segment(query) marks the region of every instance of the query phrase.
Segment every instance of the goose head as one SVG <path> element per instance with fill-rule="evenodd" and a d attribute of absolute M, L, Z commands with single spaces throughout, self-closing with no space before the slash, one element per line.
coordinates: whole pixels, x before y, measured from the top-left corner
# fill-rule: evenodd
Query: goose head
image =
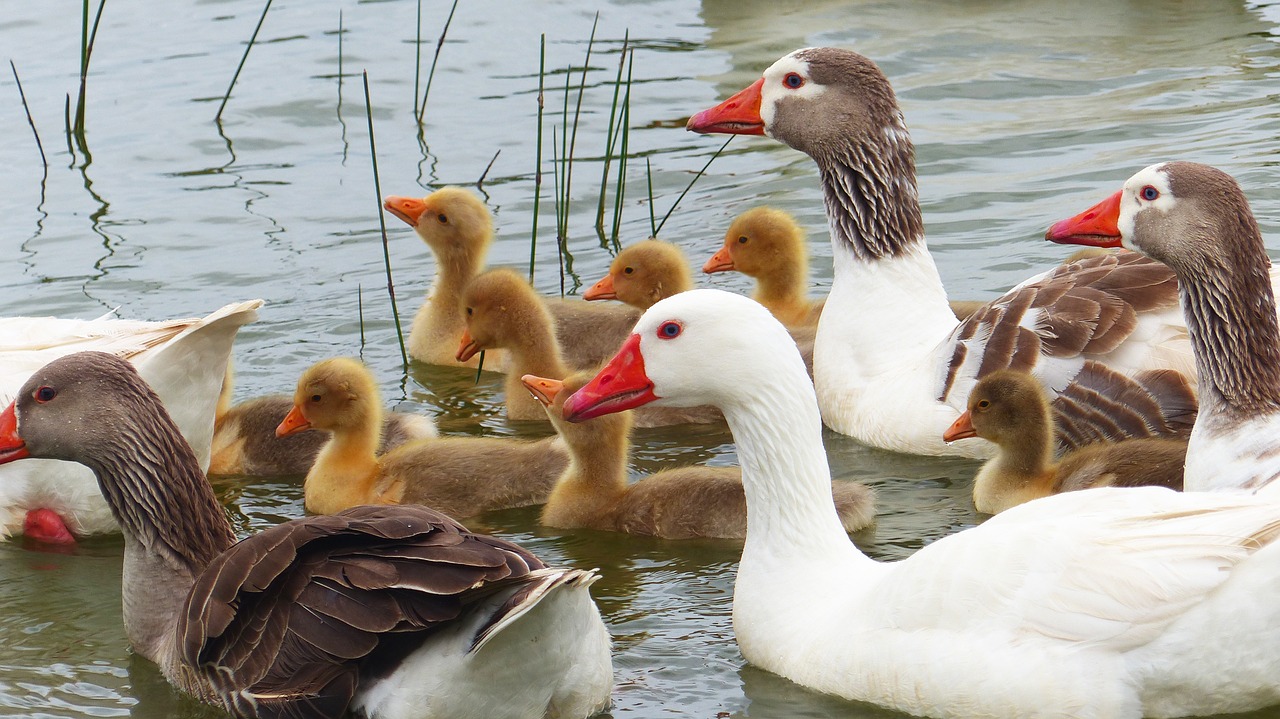
<path fill-rule="evenodd" d="M 661 299 L 690 289 L 692 285 L 688 262 L 683 252 L 675 245 L 655 239 L 649 239 L 624 248 L 611 263 L 608 274 L 583 294 L 584 300 L 617 300 L 640 309 L 646 309 Z"/>
<path fill-rule="evenodd" d="M 388 196 L 384 202 L 384 208 L 410 226 L 436 252 L 446 256 L 456 254 L 471 255 L 485 252 L 492 240 L 493 232 L 492 219 L 488 209 L 478 197 L 470 191 L 453 187 L 444 187 L 423 198 Z"/>
<path fill-rule="evenodd" d="M 891 84 L 874 62 L 855 52 L 837 48 L 821 47 L 796 50 L 772 64 L 756 82 L 715 107 L 693 115 L 687 123 L 687 130 L 703 133 L 767 135 L 815 158 L 837 156 L 852 143 L 884 133 L 897 142 L 899 130 L 905 134 L 905 127 Z"/>
<path fill-rule="evenodd" d="M 299 379 L 294 396 L 294 406 L 276 429 L 276 435 L 282 437 L 312 429 L 334 432 L 355 431 L 368 426 L 380 424 L 378 390 L 373 376 L 360 361 L 350 358 L 341 357 L 324 360 L 307 369 Z"/>
<path fill-rule="evenodd" d="M 722 248 L 705 263 L 702 269 L 704 273 L 738 271 L 753 277 L 764 275 L 776 268 L 807 265 L 807 253 L 804 234 L 790 213 L 767 207 L 757 207 L 743 213 L 734 220 L 726 232 Z"/>
<path fill-rule="evenodd" d="M 541 327 L 551 331 L 553 320 L 538 295 L 523 276 L 509 269 L 493 269 L 477 275 L 464 289 L 461 299 L 466 327 L 461 338 L 457 356 L 458 361 L 467 361 L 481 350 L 501 348 L 516 349 L 520 344 L 539 341 L 537 328 Z"/>
<path fill-rule="evenodd" d="M 662 406 L 687 407 L 708 404 L 725 409 L 736 404 L 757 399 L 748 388 L 761 387 L 761 377 L 776 371 L 808 379 L 803 362 L 787 331 L 763 306 L 748 298 L 719 290 L 696 289 L 661 300 L 644 313 L 619 352 L 588 384 L 564 401 L 564 418 L 576 422 L 650 403 Z"/>
<path fill-rule="evenodd" d="M 1039 381 L 1027 373 L 1014 370 L 999 370 L 983 377 L 974 387 L 967 401 L 967 409 L 944 433 L 943 439 L 949 442 L 971 437 L 981 437 L 1002 446 L 1022 436 L 1030 429 L 1044 424 L 1043 418 L 1047 417 L 1046 401 Z"/>
<path fill-rule="evenodd" d="M 1202 272 L 1221 263 L 1224 256 L 1237 250 L 1256 250 L 1261 248 L 1235 248 L 1224 245 L 1224 241 L 1253 244 L 1258 235 L 1256 224 L 1240 189 L 1231 176 L 1215 168 L 1191 162 L 1165 162 L 1146 167 L 1129 178 L 1121 190 L 1082 213 L 1054 224 L 1045 235 L 1052 242 L 1100 247 L 1122 247 L 1145 254 L 1163 262 L 1178 271 Z"/>

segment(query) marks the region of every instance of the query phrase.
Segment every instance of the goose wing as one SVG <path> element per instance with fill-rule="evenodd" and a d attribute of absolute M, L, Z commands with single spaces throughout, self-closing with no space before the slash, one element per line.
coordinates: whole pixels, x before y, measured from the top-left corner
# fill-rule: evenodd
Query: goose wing
<path fill-rule="evenodd" d="M 543 563 L 527 551 L 500 539 L 471 533 L 447 516 L 422 506 L 360 506 L 339 514 L 291 521 L 247 538 L 216 558 L 194 584 L 178 628 L 178 647 L 184 662 L 203 676 L 229 710 L 258 716 L 341 717 L 356 690 L 360 671 L 393 665 L 421 642 L 422 635 L 461 616 L 472 604 L 499 589 L 524 580 L 539 582 Z"/>

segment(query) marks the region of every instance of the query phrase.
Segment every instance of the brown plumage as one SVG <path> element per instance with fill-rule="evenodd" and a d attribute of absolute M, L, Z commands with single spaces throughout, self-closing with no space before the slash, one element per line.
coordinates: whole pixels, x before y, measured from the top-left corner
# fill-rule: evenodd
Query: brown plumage
<path fill-rule="evenodd" d="M 547 408 L 547 414 L 569 448 L 572 459 L 549 496 L 541 514 L 542 524 L 559 528 L 587 528 L 674 539 L 698 537 L 745 538 L 748 517 L 739 467 L 688 466 L 664 470 L 628 484 L 627 463 L 629 450 L 630 412 L 604 415 L 578 424 L 565 421 L 562 412 L 565 399 L 591 379 L 591 373 L 578 373 L 562 381 L 525 374 L 523 383 Z M 875 516 L 873 494 L 867 486 L 854 482 L 832 482 L 832 487 L 837 511 L 846 530 L 852 532 L 873 524 Z"/>
<path fill-rule="evenodd" d="M 0 420 L 0 459 L 7 462 L 28 456 L 76 461 L 92 468 L 126 537 L 122 597 L 126 631 L 134 652 L 158 664 L 165 677 L 181 690 L 244 717 L 340 717 L 354 707 L 380 714 L 365 692 L 403 668 L 421 681 L 415 650 L 430 651 L 435 666 L 508 661 L 510 653 L 484 652 L 483 644 L 504 625 L 534 614 L 529 606 L 554 594 L 548 584 L 559 584 L 556 602 L 572 601 L 568 587 L 589 585 L 591 573 L 548 569 L 534 555 L 506 541 L 472 533 L 448 517 L 425 507 L 360 507 L 339 515 L 293 520 L 238 542 L 195 458 L 154 393 L 125 361 L 103 353 L 80 353 L 59 359 L 35 373 Z M 533 646 L 528 670 L 545 674 L 552 661 L 562 682 L 572 670 L 575 684 L 582 682 L 580 657 L 568 665 Z M 543 676 L 532 686 L 482 688 L 487 692 L 545 692 L 555 678 Z M 598 621 L 598 613 L 580 593 L 574 608 L 586 622 Z M 607 654 L 607 636 L 601 623 L 597 639 L 579 648 Z M 575 712 L 579 717 L 601 709 L 608 691 Z M 442 642 L 462 632 L 461 649 Z M 401 682 L 381 691 L 403 691 Z"/>
<path fill-rule="evenodd" d="M 631 245 L 621 250 L 611 263 L 608 273 L 582 295 L 585 300 L 616 300 L 642 311 L 662 299 L 692 288 L 693 284 L 688 260 L 682 250 L 674 244 L 652 238 Z"/>
<path fill-rule="evenodd" d="M 327 439 L 322 433 L 302 433 L 281 437 L 276 436 L 275 429 L 293 407 L 292 399 L 284 395 L 273 395 L 250 399 L 232 406 L 230 402 L 232 371 L 229 365 L 216 414 L 209 471 L 209 475 L 301 476 L 308 472 Z M 432 419 L 423 415 L 393 412 L 386 415 L 377 452 L 381 454 L 409 440 L 437 436 L 438 432 Z"/>
<path fill-rule="evenodd" d="M 475 367 L 478 360 L 458 361 L 455 350 L 465 325 L 459 302 L 461 293 L 466 284 L 484 269 L 488 250 L 493 240 L 493 223 L 488 208 L 472 191 L 447 186 L 423 198 L 389 196 L 383 203 L 387 210 L 411 226 L 431 249 L 437 261 L 436 278 L 411 327 L 408 350 L 413 358 L 430 364 Z M 554 320 L 555 334 L 570 362 L 584 366 L 599 364 L 613 355 L 638 318 L 639 312 L 623 306 L 595 306 L 581 301 L 546 298 L 546 302 Z M 501 352 L 486 353 L 485 369 L 504 371 L 505 361 Z"/>
<path fill-rule="evenodd" d="M 568 460 L 568 454 L 554 438 L 532 441 L 503 438 L 454 437 L 413 440 L 379 457 L 375 455 L 383 409 L 375 381 L 366 367 L 355 359 L 335 358 L 315 364 L 300 377 L 292 409 L 277 431 L 287 433 L 317 428 L 331 435 L 306 477 L 304 492 L 306 507 L 311 512 L 329 514 L 360 504 L 421 503 L 455 517 L 468 517 L 484 511 L 542 503 Z"/>
<path fill-rule="evenodd" d="M 1026 373 L 1013 370 L 1000 370 L 984 376 L 971 392 L 967 409 L 946 433 L 947 441 L 976 435 L 997 444 L 997 454 L 982 467 L 974 480 L 973 495 L 975 506 L 980 512 L 994 514 L 1027 501 L 1057 493 L 1104 486 L 1127 487 L 1158 485 L 1181 491 L 1187 444 L 1186 438 L 1143 436 L 1114 442 L 1098 442 L 1075 449 L 1053 462 L 1053 429 L 1048 401 L 1038 380 Z M 1133 397 L 1144 393 L 1137 385 L 1119 390 Z M 1152 381 L 1157 384 L 1176 373 L 1168 373 Z M 1112 379 L 1119 383 L 1127 379 L 1113 372 Z M 1164 422 L 1158 416 L 1149 423 Z"/>
<path fill-rule="evenodd" d="M 508 419 L 547 421 L 541 405 L 521 386 L 520 377 L 526 374 L 548 377 L 566 376 L 573 369 L 588 369 L 600 364 L 576 365 L 563 357 L 552 333 L 550 314 L 523 276 L 506 269 L 494 269 L 477 276 L 463 291 L 463 309 L 467 325 L 457 356 L 467 359 L 481 350 L 500 348 L 508 352 L 508 370 L 504 387 Z M 718 411 L 708 407 L 688 408 L 642 408 L 636 415 L 636 426 L 647 427 L 686 423 L 704 423 L 723 422 L 723 417 Z"/>

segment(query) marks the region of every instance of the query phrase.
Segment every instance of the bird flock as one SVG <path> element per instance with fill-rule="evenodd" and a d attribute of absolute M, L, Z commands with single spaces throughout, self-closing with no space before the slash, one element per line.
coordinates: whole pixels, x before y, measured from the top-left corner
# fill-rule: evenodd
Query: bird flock
<path fill-rule="evenodd" d="M 385 410 L 375 376 L 354 358 L 327 358 L 304 371 L 293 394 L 232 404 L 229 354 L 237 329 L 254 318 L 261 301 L 232 304 L 204 318 L 166 322 L 11 320 L 14 402 L 0 414 L 0 498 L 6 531 L 53 544 L 104 531 L 124 534 L 123 611 L 129 645 L 183 691 L 241 717 L 575 718 L 606 712 L 614 686 L 609 629 L 590 595 L 596 569 L 549 566 L 526 549 L 459 523 L 490 510 L 541 504 L 541 524 L 674 539 L 713 537 L 742 541 L 733 600 L 733 634 L 746 661 L 815 691 L 925 717 L 1171 717 L 1251 711 L 1280 703 L 1280 339 L 1271 264 L 1244 192 L 1231 176 L 1207 165 L 1171 160 L 1140 169 L 1110 197 L 1047 228 L 1046 240 L 1086 248 L 987 303 L 949 299 L 924 239 L 911 138 L 889 81 L 872 60 L 846 49 L 796 49 L 744 90 L 688 119 L 690 132 L 767 136 L 813 158 L 830 226 L 834 278 L 827 298 L 810 298 L 805 234 L 785 211 L 758 206 L 733 219 L 703 273 L 739 271 L 756 279 L 753 297 L 694 287 L 692 263 L 677 246 L 653 238 L 625 247 L 581 299 L 543 298 L 515 271 L 485 267 L 493 220 L 474 192 L 448 186 L 421 198 L 387 196 L 385 210 L 413 228 L 435 256 L 436 278 L 412 325 L 408 347 L 417 362 L 503 372 L 507 418 L 549 422 L 556 434 L 540 440 L 441 436 L 430 417 Z M 832 481 L 822 438 L 824 427 L 885 451 L 984 458 L 973 482 L 973 506 L 990 519 L 932 543 L 897 563 L 865 556 L 848 536 L 875 523 L 874 493 L 860 482 Z M 628 480 L 631 428 L 724 423 L 734 435 L 739 467 L 671 467 Z M 214 474 L 303 476 L 307 515 L 237 540 L 207 480 Z"/>

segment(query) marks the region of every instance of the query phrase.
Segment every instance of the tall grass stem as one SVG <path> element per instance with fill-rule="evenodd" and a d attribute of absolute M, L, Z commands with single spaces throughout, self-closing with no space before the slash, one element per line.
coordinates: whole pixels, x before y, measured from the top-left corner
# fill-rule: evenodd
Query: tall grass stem
<path fill-rule="evenodd" d="M 384 214 L 382 208 L 382 196 L 379 175 L 367 69 L 362 74 L 369 134 L 369 138 L 375 189 L 375 199 L 379 221 L 387 280 L 387 288 L 391 304 L 404 370 L 407 374 L 409 363 L 396 301 L 389 250 L 389 245 Z"/>
<path fill-rule="evenodd" d="M 47 158 L 43 149 L 42 143 L 27 102 L 14 62 L 10 60 L 11 71 L 12 71 L 26 117 L 33 132 L 38 149 L 41 156 L 43 165 L 47 171 L 48 165 Z"/>
<path fill-rule="evenodd" d="M 428 75 L 421 103 L 418 108 L 417 120 L 419 131 L 421 135 L 424 114 L 436 67 L 445 39 L 458 4 L 458 0 L 454 0 L 448 17 L 437 42 L 431 66 Z"/>
<path fill-rule="evenodd" d="M 241 59 L 225 93 L 215 117 L 215 123 L 220 123 L 221 116 L 229 99 L 230 95 L 247 60 L 249 54 L 263 25 L 268 12 L 273 0 L 267 0 L 255 29 L 246 47 Z"/>

